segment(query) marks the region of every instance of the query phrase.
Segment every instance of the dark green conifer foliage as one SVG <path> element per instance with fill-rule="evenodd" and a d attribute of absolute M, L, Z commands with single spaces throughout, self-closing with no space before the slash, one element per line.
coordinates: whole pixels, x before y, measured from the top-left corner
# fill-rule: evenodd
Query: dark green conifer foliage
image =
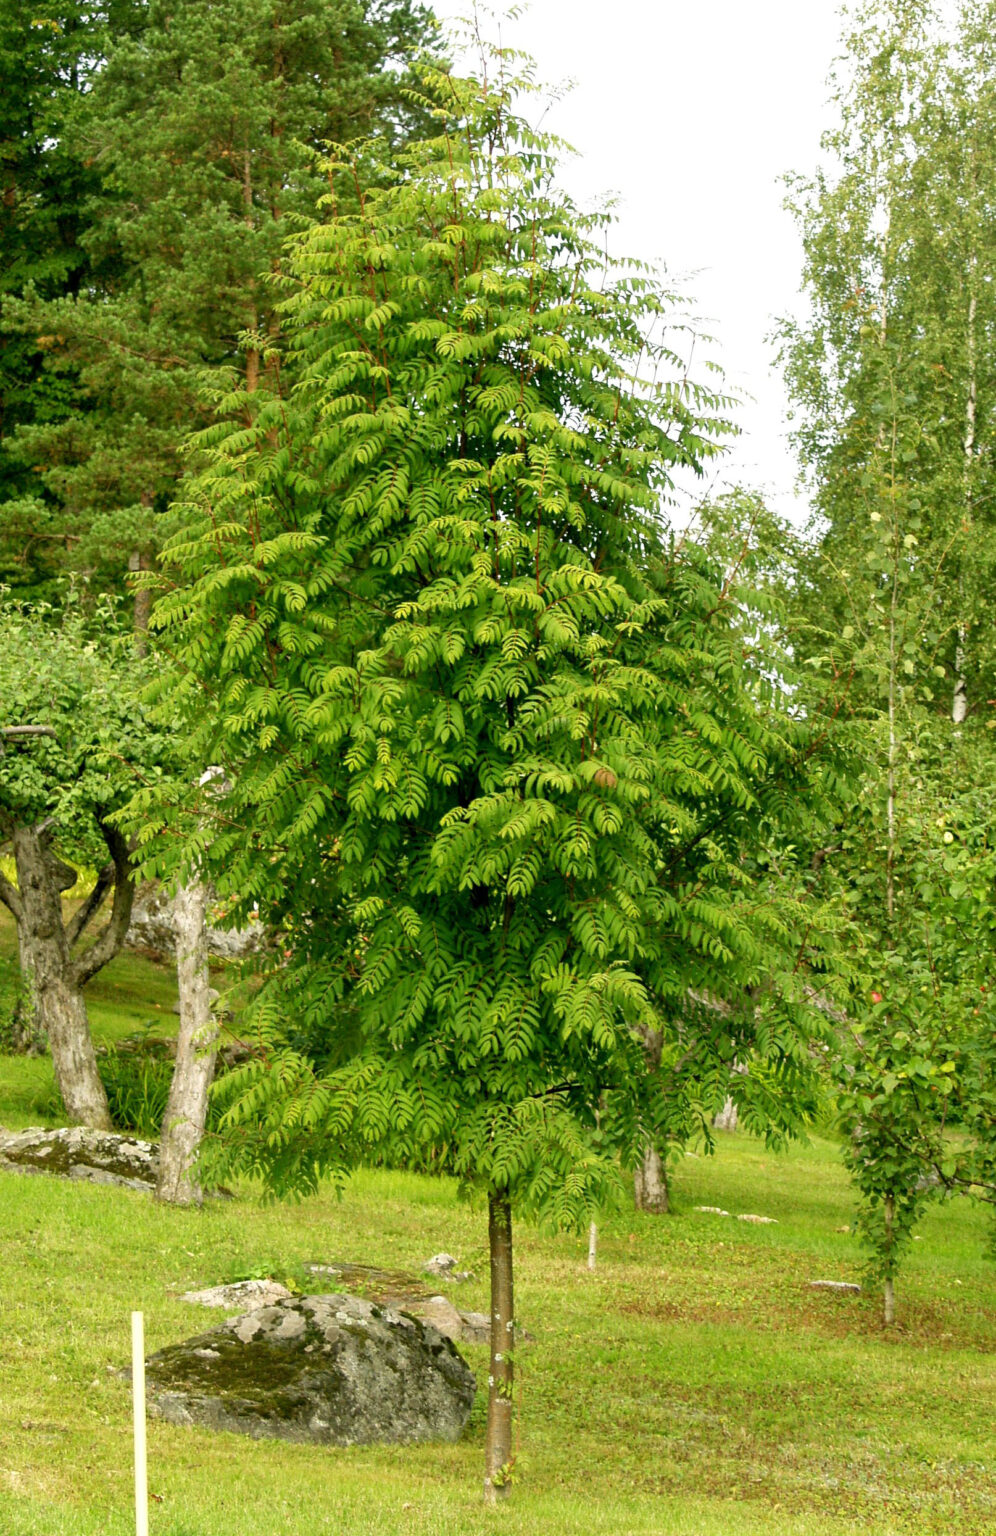
<path fill-rule="evenodd" d="M 130 562 L 148 563 L 160 543 L 159 521 L 181 473 L 180 445 L 185 435 L 210 420 L 209 394 L 236 369 L 254 386 L 276 323 L 261 279 L 278 265 L 281 245 L 300 211 L 312 208 L 323 184 L 312 155 L 320 142 L 373 132 L 401 136 L 411 122 L 398 67 L 431 36 L 425 12 L 410 0 L 148 0 L 137 26 L 107 29 L 101 64 L 59 135 L 66 155 L 91 167 L 81 244 L 98 278 L 84 287 L 39 288 L 41 302 L 20 311 L 29 332 L 48 336 L 46 387 L 73 394 L 73 410 L 26 413 L 15 447 L 60 510 L 52 528 L 69 536 L 73 560 L 113 585 Z"/>
<path fill-rule="evenodd" d="M 66 122 L 85 93 L 108 26 L 123 29 L 138 9 L 133 0 L 103 5 L 67 3 L 38 7 L 22 0 L 0 0 L 0 581 L 36 587 L 58 566 L 66 548 L 65 530 L 31 465 L 10 449 L 18 429 L 37 422 L 49 426 L 61 420 L 73 406 L 73 375 L 51 372 L 42 365 L 52 339 L 15 324 L 16 300 L 30 290 L 46 301 L 79 293 L 95 279 L 91 259 L 83 244 L 87 225 L 86 205 L 99 184 L 95 171 L 66 137 Z"/>
<path fill-rule="evenodd" d="M 438 135 L 370 174 L 341 155 L 330 164 L 326 219 L 292 242 L 280 328 L 294 391 L 259 390 L 249 422 L 244 392 L 200 442 L 209 462 L 182 513 L 187 531 L 166 554 L 177 587 L 156 608 L 176 670 L 163 708 L 188 714 L 198 760 L 226 765 L 232 789 L 185 845 L 149 848 L 151 869 L 200 847 L 227 900 L 284 924 L 286 954 L 255 1009 L 265 1052 L 234 1084 L 226 1156 L 294 1188 L 376 1151 L 449 1169 L 489 1199 L 494 1293 L 487 1488 L 508 1489 L 510 1455 L 511 1208 L 561 1226 L 581 1223 L 619 1187 L 619 1170 L 678 1114 L 674 1084 L 691 1059 L 721 1097 L 732 1060 L 760 1053 L 753 1121 L 770 1125 L 781 1084 L 806 1080 L 814 1016 L 803 989 L 806 947 L 790 828 L 817 812 L 835 771 L 804 722 L 790 718 L 777 686 L 748 675 L 731 595 L 693 550 L 673 551 L 662 514 L 675 465 L 703 465 L 724 431 L 725 400 L 690 383 L 666 339 L 674 302 L 655 276 L 605 259 L 603 218 L 582 216 L 554 187 L 553 145 L 511 115 L 515 81 L 481 85 L 438 74 L 425 79 Z M 647 1067 L 649 1035 L 663 1036 L 660 1070 Z M 771 850 L 780 837 L 783 862 L 771 879 Z M 153 805 L 145 795 L 132 808 L 142 822 Z"/>

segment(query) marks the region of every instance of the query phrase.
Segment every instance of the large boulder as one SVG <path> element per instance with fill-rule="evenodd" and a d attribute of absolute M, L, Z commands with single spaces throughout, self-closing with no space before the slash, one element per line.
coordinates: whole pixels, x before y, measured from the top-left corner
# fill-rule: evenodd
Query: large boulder
<path fill-rule="evenodd" d="M 229 1320 L 220 1327 L 154 1354 L 145 1365 L 151 1412 L 172 1424 L 197 1424 L 263 1438 L 340 1445 L 458 1439 L 466 1424 L 476 1389 L 475 1379 L 452 1343 L 433 1328 L 408 1315 L 346 1294 L 294 1297 Z"/>
<path fill-rule="evenodd" d="M 128 947 L 144 951 L 163 959 L 175 959 L 174 901 L 160 885 L 150 882 L 140 886 L 135 896 L 130 923 L 125 942 Z M 222 960 L 236 960 L 262 949 L 266 942 L 266 932 L 262 924 L 255 922 L 243 930 L 229 929 L 209 925 L 206 934 L 208 952 L 212 957 Z"/>
<path fill-rule="evenodd" d="M 118 1185 L 140 1190 L 155 1188 L 158 1172 L 158 1145 L 127 1135 L 75 1126 L 55 1129 L 31 1128 L 16 1133 L 0 1129 L 0 1168 L 29 1173 L 48 1173 L 86 1182 Z"/>

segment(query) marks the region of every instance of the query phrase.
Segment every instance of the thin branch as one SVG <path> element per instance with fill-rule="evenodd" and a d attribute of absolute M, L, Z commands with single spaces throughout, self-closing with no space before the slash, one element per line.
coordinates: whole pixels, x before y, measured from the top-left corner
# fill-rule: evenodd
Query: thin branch
<path fill-rule="evenodd" d="M 5 740 L 14 740 L 27 737 L 45 737 L 57 739 L 57 732 L 51 727 L 35 725 L 17 725 L 19 726 L 0 727 L 0 736 Z"/>
<path fill-rule="evenodd" d="M 0 873 L 0 900 L 8 909 L 17 922 L 21 921 L 23 910 L 20 894 L 11 882 Z"/>

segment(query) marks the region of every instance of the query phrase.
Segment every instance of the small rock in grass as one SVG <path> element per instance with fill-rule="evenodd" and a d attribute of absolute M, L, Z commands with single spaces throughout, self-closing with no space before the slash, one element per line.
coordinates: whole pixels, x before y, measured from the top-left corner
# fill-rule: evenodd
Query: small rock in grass
<path fill-rule="evenodd" d="M 810 1288 L 825 1290 L 840 1294 L 860 1294 L 862 1289 L 860 1284 L 849 1282 L 820 1280 L 809 1282 Z"/>
<path fill-rule="evenodd" d="M 489 1315 L 470 1311 L 460 1312 L 462 1327 L 461 1338 L 465 1343 L 486 1344 L 490 1342 L 490 1320 Z M 524 1337 L 529 1338 L 528 1334 L 523 1333 Z M 516 1330 L 517 1338 L 520 1330 Z"/>
<path fill-rule="evenodd" d="M 458 1260 L 453 1256 L 444 1252 L 437 1254 L 424 1263 L 423 1268 L 424 1272 L 454 1283 L 460 1283 L 471 1281 L 475 1278 L 472 1272 L 466 1271 L 458 1271 L 456 1267 Z"/>
<path fill-rule="evenodd" d="M 456 1342 L 463 1337 L 463 1325 L 461 1315 L 457 1308 L 444 1296 L 438 1295 L 413 1303 L 404 1309 L 409 1315 L 416 1316 L 424 1323 L 430 1324 L 444 1337 Z"/>
<path fill-rule="evenodd" d="M 756 1224 L 777 1224 L 777 1219 L 755 1214 L 741 1214 L 736 1217 L 739 1221 Z"/>
<path fill-rule="evenodd" d="M 458 1262 L 456 1257 L 445 1252 L 440 1252 L 425 1262 L 422 1269 L 427 1273 L 447 1276 L 455 1269 Z"/>
<path fill-rule="evenodd" d="M 486 1314 L 459 1310 L 445 1297 L 440 1295 L 417 1301 L 402 1309 L 408 1314 L 433 1327 L 444 1337 L 455 1343 L 460 1342 L 478 1344 L 488 1343 L 490 1339 L 490 1317 Z M 516 1339 L 527 1339 L 532 1337 L 523 1330 L 516 1329 Z"/>
<path fill-rule="evenodd" d="M 722 1217 L 729 1217 L 731 1213 L 721 1208 L 701 1205 L 693 1208 L 697 1211 L 708 1214 L 713 1214 Z"/>

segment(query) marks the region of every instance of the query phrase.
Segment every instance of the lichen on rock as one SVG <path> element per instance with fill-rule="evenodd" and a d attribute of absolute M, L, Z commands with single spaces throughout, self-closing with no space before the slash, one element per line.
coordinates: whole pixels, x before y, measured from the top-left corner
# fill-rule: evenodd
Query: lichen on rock
<path fill-rule="evenodd" d="M 146 1191 L 155 1187 L 158 1171 L 158 1145 L 129 1135 L 72 1126 L 50 1130 L 37 1127 L 13 1133 L 0 1128 L 0 1168 L 29 1173 L 48 1173 L 85 1182 L 111 1184 Z"/>
<path fill-rule="evenodd" d="M 198 1424 L 264 1438 L 342 1445 L 458 1439 L 468 1419 L 476 1388 L 474 1377 L 450 1340 L 413 1317 L 350 1295 L 332 1294 L 291 1298 L 248 1312 L 207 1333 L 160 1351 L 148 1359 L 146 1374 L 151 1412 L 173 1424 Z"/>

